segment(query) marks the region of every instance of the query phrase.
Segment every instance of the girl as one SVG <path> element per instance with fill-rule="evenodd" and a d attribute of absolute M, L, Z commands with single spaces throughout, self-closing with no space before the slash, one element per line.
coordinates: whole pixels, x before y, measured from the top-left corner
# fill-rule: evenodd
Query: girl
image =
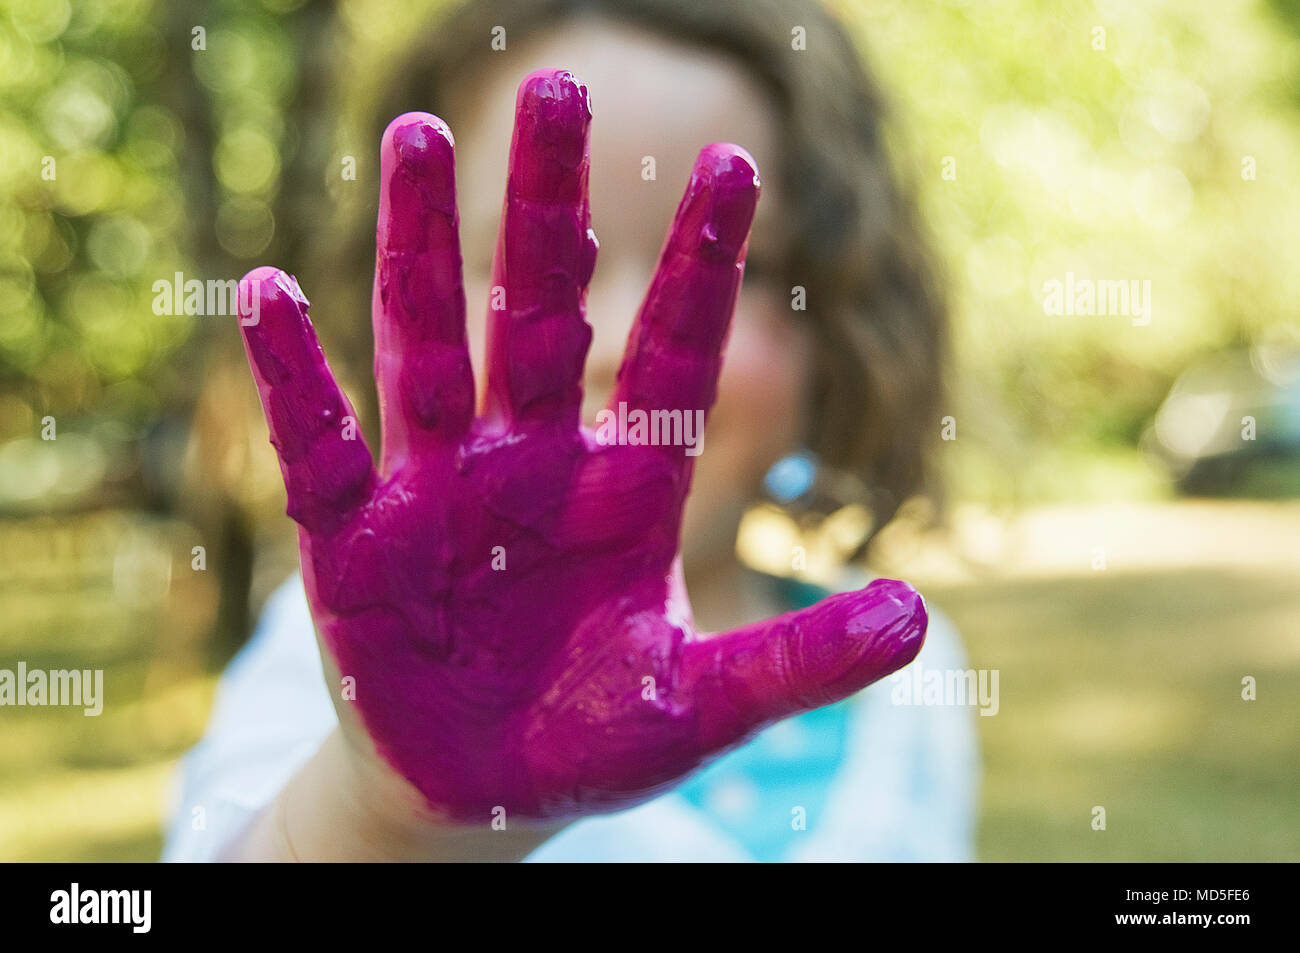
<path fill-rule="evenodd" d="M 257 633 L 224 677 L 209 732 L 184 762 L 184 788 L 167 859 L 897 860 L 970 858 L 976 757 L 967 709 L 893 706 L 888 682 L 851 694 L 915 656 L 927 613 L 907 587 L 845 571 L 841 597 L 745 570 L 733 556 L 738 520 L 782 457 L 819 461 L 818 485 L 863 485 L 878 528 L 925 482 L 923 438 L 937 427 L 944 315 L 907 202 L 888 173 L 879 138 L 880 103 L 839 26 L 808 3 L 547 0 L 466 6 L 441 23 L 395 72 L 373 114 L 398 118 L 382 137 L 380 244 L 373 300 L 384 450 L 375 476 L 362 442 L 338 440 L 337 419 L 351 416 L 305 336 L 305 303 L 293 281 L 266 268 L 252 274 L 261 313 L 243 329 L 303 540 L 304 570 L 270 600 Z M 704 452 L 605 446 L 560 424 L 648 396 L 681 398 L 673 409 L 711 409 Z M 342 230 L 353 244 L 305 289 L 336 314 L 356 314 L 365 229 L 353 222 Z M 965 669 L 959 639 L 933 611 L 919 662 L 927 669 Z M 459 234 L 464 265 L 465 333 L 456 330 L 454 249 Z M 459 228 L 450 211 L 450 136 L 429 107 L 454 131 Z M 732 301 L 736 310 L 713 403 L 711 379 Z M 456 463 L 424 463 L 423 446 L 458 447 Z M 597 268 L 582 240 L 588 215 L 601 244 Z M 328 428 L 285 404 L 297 399 L 328 417 Z M 470 359 L 483 414 L 456 394 L 471 388 Z M 678 184 L 690 181 L 666 246 Z M 753 728 L 810 708 L 747 741 Z M 504 27 L 506 51 L 492 51 L 493 28 Z M 425 599 L 440 571 L 449 590 Z M 484 716 L 485 699 L 501 704 L 500 718 Z M 708 255 L 691 236 L 711 235 Z"/>

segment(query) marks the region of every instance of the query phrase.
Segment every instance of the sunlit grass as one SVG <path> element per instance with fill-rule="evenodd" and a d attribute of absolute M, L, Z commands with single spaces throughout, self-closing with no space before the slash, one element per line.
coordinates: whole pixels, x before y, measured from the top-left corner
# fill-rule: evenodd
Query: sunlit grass
<path fill-rule="evenodd" d="M 1300 716 L 1300 567 L 1294 559 L 1267 569 L 1231 569 L 1245 548 L 1279 542 L 1266 508 L 1256 508 L 1254 519 L 1242 518 L 1235 533 L 1221 533 L 1216 551 L 1222 567 L 1123 570 L 923 586 L 930 599 L 950 615 L 964 634 L 974 667 L 1000 669 L 1000 714 L 978 718 L 986 767 L 978 853 L 985 860 L 1300 860 L 1300 759 L 1295 758 Z M 1242 679 L 1256 678 L 1258 700 L 1242 700 Z M 1092 829 L 1095 806 L 1106 808 L 1106 831 Z"/>
<path fill-rule="evenodd" d="M 207 671 L 202 636 L 210 622 L 214 597 L 213 581 L 206 574 L 171 571 L 189 561 L 169 554 L 188 554 L 195 532 L 182 524 L 120 511 L 63 518 L 56 527 L 46 518 L 0 522 L 0 548 L 10 557 L 0 564 L 0 594 L 6 611 L 0 619 L 0 666 L 13 671 L 21 660 L 29 669 L 103 669 L 101 714 L 86 715 L 83 707 L 0 707 L 0 860 L 157 859 L 174 762 L 201 735 L 211 704 L 217 674 Z M 161 554 L 143 567 L 138 553 Z"/>
<path fill-rule="evenodd" d="M 83 770 L 60 770 L 49 765 L 29 782 L 0 790 L 0 838 L 5 860 L 67 861 L 92 859 L 115 860 L 156 860 L 161 843 L 160 831 L 173 769 L 172 761 L 160 761 L 117 769 Z M 113 845 L 112 856 L 105 856 L 104 847 Z"/>

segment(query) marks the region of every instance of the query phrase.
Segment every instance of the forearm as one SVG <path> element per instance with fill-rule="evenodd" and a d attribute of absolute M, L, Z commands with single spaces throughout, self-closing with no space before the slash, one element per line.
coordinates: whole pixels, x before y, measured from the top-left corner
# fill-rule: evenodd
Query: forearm
<path fill-rule="evenodd" d="M 375 785 L 394 785 L 395 780 L 362 776 L 338 728 L 329 735 L 314 756 L 294 775 L 275 799 L 221 851 L 218 860 L 233 862 L 512 862 L 521 860 L 566 825 L 558 822 L 542 825 L 508 821 L 505 830 L 495 830 L 487 823 L 471 826 L 432 819 L 413 804 L 410 808 L 380 807 L 400 803 L 404 798 L 392 789 L 378 796 Z"/>

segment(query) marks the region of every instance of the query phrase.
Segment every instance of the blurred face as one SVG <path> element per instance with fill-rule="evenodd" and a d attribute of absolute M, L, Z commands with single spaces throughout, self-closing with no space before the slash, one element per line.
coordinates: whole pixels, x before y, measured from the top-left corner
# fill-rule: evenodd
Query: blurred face
<path fill-rule="evenodd" d="M 501 55 L 508 68 L 489 66 L 451 104 L 446 117 L 457 139 L 457 171 L 471 351 L 480 388 L 492 257 L 503 198 L 517 84 L 530 71 L 550 66 L 572 70 L 588 87 L 593 110 L 590 177 L 592 224 L 601 246 L 586 308 L 594 336 L 585 371 L 584 421 L 590 426 L 611 394 L 629 332 L 656 265 L 660 249 L 699 149 L 713 142 L 735 142 L 750 151 L 758 165 L 764 187 L 750 241 L 747 272 L 734 319 L 715 404 L 696 468 L 682 533 L 686 568 L 729 555 L 740 515 L 767 468 L 793 445 L 800 433 L 810 355 L 808 338 L 793 320 L 787 292 L 766 279 L 780 247 L 782 189 L 774 177 L 781 134 L 769 101 L 738 65 L 718 54 L 675 44 L 639 30 L 599 21 L 564 23 L 551 35 Z M 642 175 L 653 160 L 654 179 Z"/>

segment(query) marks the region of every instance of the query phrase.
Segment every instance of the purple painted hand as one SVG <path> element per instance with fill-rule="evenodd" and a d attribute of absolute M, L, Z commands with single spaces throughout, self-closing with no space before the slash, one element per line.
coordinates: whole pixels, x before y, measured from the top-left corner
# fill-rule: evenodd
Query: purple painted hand
<path fill-rule="evenodd" d="M 345 735 L 360 758 L 377 759 L 419 791 L 426 809 L 463 822 L 489 821 L 495 808 L 527 818 L 563 818 L 624 808 L 646 800 L 772 721 L 843 698 L 911 661 L 923 641 L 928 616 L 920 596 L 905 583 L 884 580 L 809 608 L 725 634 L 703 635 L 694 631 L 677 554 L 680 520 L 695 458 L 681 445 L 606 442 L 580 424 L 581 376 L 591 333 L 583 305 L 596 254 L 587 198 L 589 107 L 586 88 L 565 71 L 542 71 L 521 84 L 489 315 L 486 402 L 478 417 L 466 340 L 451 132 L 432 114 L 409 113 L 394 120 L 384 135 L 373 313 L 383 444 L 377 469 L 315 339 L 304 298 L 292 276 L 265 267 L 248 274 L 243 290 L 243 337 L 287 486 L 288 514 L 300 524 L 301 564 L 330 679 L 354 679 L 355 700 L 335 700 Z M 717 144 L 701 151 L 631 337 L 611 406 L 660 413 L 661 424 L 710 409 L 760 187 L 753 160 L 738 146 Z"/>

